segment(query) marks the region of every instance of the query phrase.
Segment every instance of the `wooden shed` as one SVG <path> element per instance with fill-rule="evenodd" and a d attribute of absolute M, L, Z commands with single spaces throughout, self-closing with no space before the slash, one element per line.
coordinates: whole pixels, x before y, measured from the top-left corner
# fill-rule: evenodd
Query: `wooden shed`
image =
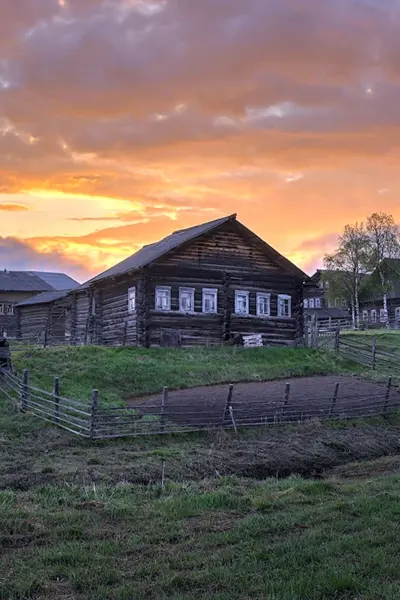
<path fill-rule="evenodd" d="M 70 341 L 71 323 L 71 298 L 68 291 L 61 291 L 57 292 L 45 292 L 20 303 L 16 306 L 17 324 L 17 337 L 24 340 L 37 341 L 43 343 L 61 343 Z"/>
<path fill-rule="evenodd" d="M 92 279 L 71 293 L 71 340 L 77 344 L 129 345 L 142 347 L 218 345 L 248 334 L 262 334 L 264 344 L 295 345 L 303 341 L 303 283 L 309 279 L 307 275 L 237 220 L 235 214 L 175 232 L 158 242 L 145 246 L 135 254 Z"/>

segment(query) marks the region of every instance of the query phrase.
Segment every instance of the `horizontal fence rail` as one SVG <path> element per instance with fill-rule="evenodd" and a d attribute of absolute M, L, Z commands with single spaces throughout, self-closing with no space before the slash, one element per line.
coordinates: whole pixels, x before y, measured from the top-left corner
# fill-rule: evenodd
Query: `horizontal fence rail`
<path fill-rule="evenodd" d="M 103 407 L 99 401 L 99 392 L 93 389 L 90 402 L 80 402 L 62 396 L 58 377 L 54 381 L 54 387 L 51 392 L 40 389 L 30 384 L 27 369 L 20 378 L 8 370 L 2 369 L 0 373 L 0 393 L 10 400 L 23 413 L 29 413 L 72 433 L 93 440 L 193 432 L 220 428 L 237 431 L 244 428 L 302 423 L 314 419 L 327 420 L 356 419 L 387 414 L 400 406 L 400 392 L 392 386 L 391 376 L 385 386 L 379 386 L 376 393 L 344 394 L 338 383 L 329 390 L 322 390 L 319 397 L 296 396 L 291 390 L 291 384 L 283 382 L 281 392 L 272 396 L 260 394 L 243 400 L 236 393 L 233 385 L 228 386 L 225 396 L 205 398 L 195 403 L 165 388 L 158 398 L 123 407 Z"/>

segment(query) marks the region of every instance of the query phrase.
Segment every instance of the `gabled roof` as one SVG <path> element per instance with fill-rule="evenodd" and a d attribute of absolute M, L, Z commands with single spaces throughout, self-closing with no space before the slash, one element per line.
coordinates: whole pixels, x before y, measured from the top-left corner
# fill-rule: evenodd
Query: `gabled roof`
<path fill-rule="evenodd" d="M 320 308 L 312 308 L 304 309 L 305 316 L 311 316 L 315 315 L 317 318 L 322 319 L 333 318 L 344 319 L 349 318 L 349 312 L 343 309 L 336 307 L 327 308 L 329 307 L 322 307 Z"/>
<path fill-rule="evenodd" d="M 5 269 L 0 272 L 0 291 L 5 292 L 39 292 L 69 289 L 79 286 L 78 282 L 63 273 L 36 272 L 30 271 L 10 271 Z"/>
<path fill-rule="evenodd" d="M 64 291 L 59 291 L 45 292 L 38 294 L 24 301 L 17 304 L 17 307 L 27 306 L 39 304 L 47 304 L 52 302 L 63 298 L 67 296 L 71 290 L 62 290 Z"/>
<path fill-rule="evenodd" d="M 74 288 L 79 286 L 80 284 L 68 275 L 63 273 L 45 272 L 31 271 L 41 279 L 50 285 L 52 289 L 59 291 L 66 290 L 70 290 Z"/>
<path fill-rule="evenodd" d="M 83 289 L 106 278 L 121 275 L 147 266 L 167 253 L 178 248 L 184 244 L 190 242 L 207 233 L 230 221 L 235 223 L 243 232 L 251 236 L 258 243 L 262 245 L 264 250 L 285 270 L 294 276 L 301 279 L 308 280 L 308 276 L 287 259 L 280 254 L 236 219 L 236 214 L 217 219 L 185 229 L 178 230 L 159 241 L 145 246 L 131 256 L 83 284 L 80 289 Z"/>

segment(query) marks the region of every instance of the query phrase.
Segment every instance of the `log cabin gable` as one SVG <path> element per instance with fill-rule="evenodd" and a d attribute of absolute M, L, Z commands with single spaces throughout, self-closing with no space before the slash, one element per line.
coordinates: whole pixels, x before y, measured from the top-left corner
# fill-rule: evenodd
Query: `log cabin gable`
<path fill-rule="evenodd" d="M 157 266 L 189 268 L 214 269 L 240 273 L 245 271 L 269 273 L 278 276 L 288 276 L 302 279 L 302 274 L 298 269 L 244 226 L 234 219 L 224 223 L 219 227 L 192 240 L 166 254 L 153 262 L 152 266 L 157 268 Z"/>

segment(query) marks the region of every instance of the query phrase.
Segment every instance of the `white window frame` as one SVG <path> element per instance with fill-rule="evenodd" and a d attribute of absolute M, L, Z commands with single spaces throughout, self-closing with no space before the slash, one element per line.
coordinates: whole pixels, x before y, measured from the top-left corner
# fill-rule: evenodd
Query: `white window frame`
<path fill-rule="evenodd" d="M 395 317 L 396 321 L 400 321 L 400 307 L 396 307 L 395 310 Z"/>
<path fill-rule="evenodd" d="M 5 307 L 4 303 L 0 303 L 0 315 L 4 315 L 5 313 Z"/>
<path fill-rule="evenodd" d="M 387 314 L 384 308 L 381 308 L 379 311 L 379 321 L 382 323 L 386 322 L 387 318 Z"/>
<path fill-rule="evenodd" d="M 202 312 L 208 314 L 217 314 L 218 310 L 218 290 L 215 288 L 203 288 L 202 291 Z M 213 295 L 214 297 L 214 310 L 205 310 L 205 305 L 206 295 Z"/>
<path fill-rule="evenodd" d="M 189 287 L 180 287 L 179 290 L 179 311 L 187 314 L 190 314 L 195 312 L 195 288 Z M 187 309 L 183 307 L 183 299 L 185 295 L 189 297 L 190 299 L 190 309 Z"/>
<path fill-rule="evenodd" d="M 131 314 L 136 312 L 136 288 L 135 286 L 128 288 L 128 312 Z"/>
<path fill-rule="evenodd" d="M 371 312 L 371 322 L 373 323 L 377 323 L 377 313 L 376 309 L 372 309 Z"/>
<path fill-rule="evenodd" d="M 245 290 L 238 289 L 236 290 L 235 291 L 235 314 L 245 316 L 249 315 L 249 291 Z M 239 310 L 238 304 L 239 302 L 239 297 L 241 297 L 245 298 L 246 306 L 245 305 L 245 310 Z"/>
<path fill-rule="evenodd" d="M 271 313 L 271 294 L 269 293 L 261 292 L 257 292 L 256 297 L 256 312 L 257 316 L 262 317 L 270 317 Z M 260 311 L 260 300 L 264 300 L 267 299 L 268 301 L 268 311 L 265 313 Z"/>
<path fill-rule="evenodd" d="M 315 307 L 315 299 L 313 298 L 309 298 L 309 307 L 310 309 L 314 309 Z"/>
<path fill-rule="evenodd" d="M 315 297 L 315 308 L 321 308 L 321 298 L 317 297 L 316 299 Z"/>
<path fill-rule="evenodd" d="M 303 307 L 306 309 L 310 308 L 309 307 L 309 301 L 308 299 L 304 299 L 303 302 Z"/>
<path fill-rule="evenodd" d="M 363 310 L 362 316 L 363 314 L 363 319 L 364 321 L 368 321 L 369 319 L 369 311 L 367 310 Z"/>
<path fill-rule="evenodd" d="M 6 311 L 6 315 L 9 316 L 13 316 L 14 314 L 14 305 L 12 304 L 7 304 Z"/>
<path fill-rule="evenodd" d="M 155 291 L 155 309 L 159 311 L 166 312 L 171 311 L 171 286 L 156 286 Z M 166 292 L 167 294 L 167 307 L 163 308 L 159 308 L 157 300 L 158 300 L 158 294 L 161 292 Z"/>
<path fill-rule="evenodd" d="M 278 297 L 277 313 L 279 318 L 291 318 L 292 314 L 292 299 L 290 295 L 284 294 L 279 294 Z M 281 302 L 284 301 L 288 301 L 288 315 L 284 314 L 282 314 L 282 307 Z"/>

